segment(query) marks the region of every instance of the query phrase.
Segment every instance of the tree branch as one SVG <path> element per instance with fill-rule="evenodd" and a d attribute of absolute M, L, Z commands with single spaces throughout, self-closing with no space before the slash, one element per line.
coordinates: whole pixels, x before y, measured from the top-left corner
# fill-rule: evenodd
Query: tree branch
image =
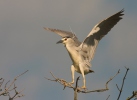
<path fill-rule="evenodd" d="M 80 75 L 76 80 L 76 85 L 74 91 L 74 100 L 77 100 L 77 93 L 78 89 L 77 91 L 78 87 L 78 81 L 80 77 Z"/>
<path fill-rule="evenodd" d="M 108 100 L 110 96 L 111 95 L 109 95 L 106 100 Z"/>
<path fill-rule="evenodd" d="M 125 78 L 126 80 L 126 76 L 129 70 L 129 68 L 124 67 L 127 69 L 124 77 L 123 80 L 122 85 L 120 90 L 118 87 L 118 85 L 116 85 L 119 91 L 119 94 L 117 100 L 119 100 L 120 97 L 123 89 Z"/>
<path fill-rule="evenodd" d="M 106 82 L 105 88 L 102 89 L 92 90 L 89 91 L 85 89 L 84 90 L 79 87 L 78 88 L 78 84 L 79 76 L 77 79 L 76 83 L 76 87 L 73 87 L 71 84 L 64 80 L 59 78 L 55 77 L 52 72 L 50 72 L 52 76 L 54 79 L 44 78 L 48 80 L 57 82 L 64 86 L 64 88 L 65 90 L 65 87 L 72 88 L 74 91 L 77 90 L 77 92 L 85 93 L 98 92 L 103 92 L 109 90 L 108 85 L 108 83 L 112 80 L 114 80 L 112 79 L 120 73 L 120 68 L 117 73 L 111 78 Z"/>
<path fill-rule="evenodd" d="M 13 81 L 12 80 L 11 84 L 10 81 L 6 82 L 4 88 L 5 89 L 1 89 L 0 94 L 1 97 L 2 95 L 5 96 L 9 96 L 9 100 L 12 100 L 18 97 L 20 97 L 25 96 L 20 93 L 24 90 L 24 89 L 19 92 L 16 90 L 17 86 L 16 88 L 15 82 L 18 78 L 27 72 L 28 72 L 28 70 L 19 75 L 15 77 Z M 4 82 L 4 80 L 5 79 L 1 78 L 2 81 L 0 83 L 0 89 L 3 84 Z M 10 91 L 13 91 L 14 89 L 15 94 L 11 97 L 10 95 Z M 10 84 L 8 87 L 8 83 L 10 83 Z M 13 85 L 13 88 L 12 87 Z"/>
<path fill-rule="evenodd" d="M 135 97 L 137 97 L 137 91 L 133 91 L 131 96 L 126 99 L 126 100 L 130 100 Z"/>

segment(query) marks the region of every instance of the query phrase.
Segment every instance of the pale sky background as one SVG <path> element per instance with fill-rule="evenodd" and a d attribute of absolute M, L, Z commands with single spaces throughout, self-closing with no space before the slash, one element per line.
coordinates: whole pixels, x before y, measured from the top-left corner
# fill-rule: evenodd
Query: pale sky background
<path fill-rule="evenodd" d="M 137 90 L 137 27 L 137 0 L 0 0 L 0 77 L 5 78 L 5 81 L 12 79 L 16 76 L 29 69 L 29 72 L 24 75 L 17 80 L 16 85 L 18 86 L 18 90 L 25 88 L 24 92 L 25 96 L 17 100 L 73 100 L 73 90 L 68 88 L 63 91 L 63 86 L 57 83 L 49 81 L 44 79 L 44 77 L 52 78 L 49 72 L 52 71 L 56 76 L 64 79 L 71 82 L 71 76 L 70 67 L 72 63 L 63 45 L 59 44 L 57 46 L 56 42 L 61 39 L 58 35 L 44 30 L 43 27 L 57 28 L 62 30 L 71 31 L 70 28 L 71 26 L 72 31 L 75 32 L 80 41 L 83 41 L 90 31 L 91 31 L 92 27 L 102 20 L 108 17 L 124 8 L 125 10 L 123 18 L 108 34 L 101 40 L 99 44 L 96 52 L 95 57 L 92 62 L 92 69 L 96 72 L 93 74 L 89 74 L 86 76 L 87 84 L 87 88 L 91 90 L 94 89 L 104 88 L 106 81 L 118 71 L 118 69 L 121 69 L 121 73 L 112 81 L 110 82 L 109 87 L 110 90 L 102 93 L 78 94 L 78 100 L 106 100 L 109 94 L 110 96 L 109 100 L 116 100 L 119 92 L 116 87 L 116 83 L 121 86 L 122 79 L 126 71 L 125 66 L 129 67 L 130 69 L 126 79 L 122 95 L 121 96 L 121 100 L 125 100 L 129 96 L 131 95 L 133 90 Z M 8 100 L 8 97 L 0 97 L 0 100 Z M 83 85 L 82 84 L 82 80 L 79 81 L 79 86 Z M 81 75 L 76 73 L 76 77 L 81 76 Z"/>

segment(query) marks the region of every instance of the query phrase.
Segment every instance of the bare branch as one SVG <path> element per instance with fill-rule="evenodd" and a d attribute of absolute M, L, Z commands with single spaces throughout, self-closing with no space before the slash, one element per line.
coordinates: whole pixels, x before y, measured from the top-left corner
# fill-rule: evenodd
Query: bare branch
<path fill-rule="evenodd" d="M 13 81 L 11 83 L 9 82 L 11 81 L 6 82 L 4 87 L 3 92 L 1 88 L 0 95 L 1 97 L 2 95 L 5 96 L 9 96 L 9 100 L 12 100 L 16 98 L 24 96 L 24 95 L 21 94 L 21 93 L 24 89 L 19 92 L 16 90 L 17 86 L 16 88 L 15 82 L 18 78 L 19 77 L 26 73 L 27 71 L 28 73 L 28 70 L 19 75 L 15 77 Z M 10 94 L 10 91 L 13 91 L 13 89 L 15 93 L 11 98 Z M 0 87 L 1 87 L 4 81 L 4 79 L 2 80 L 1 78 L 2 82 L 0 82 Z M 8 87 L 8 83 L 10 83 L 9 86 Z M 12 87 L 13 87 L 13 88 L 12 89 Z"/>
<path fill-rule="evenodd" d="M 121 91 L 118 86 L 116 83 L 117 90 L 118 89 L 120 91 Z"/>
<path fill-rule="evenodd" d="M 106 85 L 106 88 L 94 90 L 89 91 L 85 89 L 84 90 L 79 87 L 78 88 L 78 83 L 79 77 L 78 77 L 76 82 L 76 86 L 74 87 L 69 83 L 66 81 L 62 79 L 55 77 L 52 72 L 50 72 L 52 76 L 54 79 L 55 80 L 47 78 L 46 79 L 48 80 L 57 82 L 64 86 L 64 88 L 65 90 L 65 87 L 72 88 L 74 91 L 77 90 L 77 92 L 85 93 L 96 92 L 103 92 L 109 90 L 108 87 L 108 83 L 112 80 L 113 80 L 114 77 L 120 73 L 120 68 L 117 73 L 111 78 L 107 81 L 105 87 Z"/>
<path fill-rule="evenodd" d="M 137 97 L 137 91 L 133 91 L 131 96 L 126 99 L 126 100 L 130 100 L 135 97 Z"/>
<path fill-rule="evenodd" d="M 82 91 L 82 93 L 86 93 L 95 92 L 103 92 L 109 90 L 108 85 L 108 84 L 112 79 L 113 81 L 113 78 L 117 76 L 120 72 L 120 68 L 117 73 L 106 82 L 106 88 L 102 89 L 100 89 L 89 91 Z"/>
<path fill-rule="evenodd" d="M 0 83 L 0 87 L 1 87 L 4 81 L 4 79 L 2 77 L 0 80 L 2 80 Z"/>
<path fill-rule="evenodd" d="M 11 81 L 9 80 L 10 81 L 6 82 L 5 86 L 5 90 L 7 90 L 7 84 Z"/>
<path fill-rule="evenodd" d="M 10 85 L 7 90 L 14 84 L 17 79 L 17 78 L 21 76 L 27 72 L 28 72 L 28 70 L 19 75 L 15 77 L 11 84 Z"/>
<path fill-rule="evenodd" d="M 80 75 L 76 80 L 76 85 L 74 91 L 74 100 L 77 100 L 77 96 L 78 88 L 78 81 L 80 77 Z"/>
<path fill-rule="evenodd" d="M 124 77 L 123 80 L 122 85 L 120 90 L 118 87 L 117 85 L 117 87 L 119 91 L 119 94 L 117 100 L 119 100 L 120 97 L 123 89 L 125 78 L 126 80 L 126 76 L 129 70 L 129 68 L 124 67 L 127 69 Z"/>
<path fill-rule="evenodd" d="M 76 80 L 76 84 L 75 88 L 79 87 L 78 86 L 78 81 L 80 77 L 80 75 Z"/>
<path fill-rule="evenodd" d="M 19 93 L 16 89 L 17 87 L 15 85 L 14 83 L 14 88 L 13 88 L 15 92 L 14 96 L 12 97 L 11 98 L 9 94 L 9 100 L 12 100 L 17 98 L 20 97 L 24 96 L 25 95 L 21 94 L 24 89 L 22 89 Z"/>
<path fill-rule="evenodd" d="M 108 89 L 108 86 L 107 86 L 110 81 L 120 73 L 120 68 L 117 73 L 112 77 L 111 77 L 109 81 L 108 79 L 108 82 L 106 84 L 106 89 Z"/>
<path fill-rule="evenodd" d="M 62 79 L 57 78 L 52 74 L 54 73 L 50 72 L 52 76 L 54 79 L 55 80 L 47 78 L 44 78 L 48 80 L 57 82 L 64 86 L 65 89 L 65 87 L 72 88 L 74 89 L 74 87 L 69 83 Z"/>
<path fill-rule="evenodd" d="M 110 96 L 111 95 L 109 95 L 106 100 L 108 100 Z"/>

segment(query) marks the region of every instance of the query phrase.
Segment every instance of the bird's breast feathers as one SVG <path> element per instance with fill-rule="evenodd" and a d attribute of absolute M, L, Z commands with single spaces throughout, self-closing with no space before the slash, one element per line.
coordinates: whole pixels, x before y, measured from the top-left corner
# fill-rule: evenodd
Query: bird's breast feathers
<path fill-rule="evenodd" d="M 77 50 L 75 50 L 75 48 L 68 46 L 66 46 L 66 48 L 72 61 L 74 65 L 79 65 L 79 54 Z"/>

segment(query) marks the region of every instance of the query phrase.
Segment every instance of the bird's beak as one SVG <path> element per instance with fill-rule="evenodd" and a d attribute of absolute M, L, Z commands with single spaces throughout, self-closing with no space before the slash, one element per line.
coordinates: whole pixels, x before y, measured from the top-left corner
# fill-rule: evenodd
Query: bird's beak
<path fill-rule="evenodd" d="M 59 40 L 56 44 L 63 43 L 63 40 Z"/>

